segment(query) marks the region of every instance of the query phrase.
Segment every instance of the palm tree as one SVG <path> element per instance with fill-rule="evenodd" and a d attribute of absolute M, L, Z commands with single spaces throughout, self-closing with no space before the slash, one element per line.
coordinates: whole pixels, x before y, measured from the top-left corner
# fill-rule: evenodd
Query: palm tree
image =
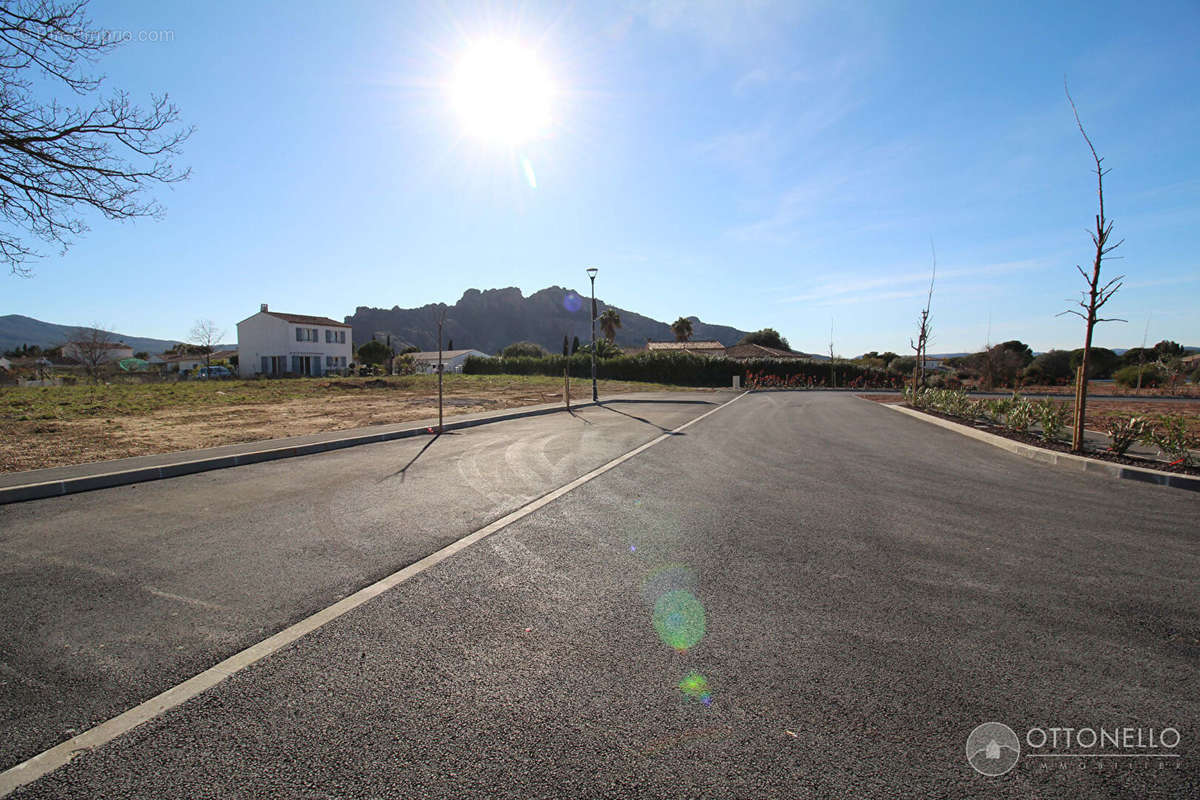
<path fill-rule="evenodd" d="M 621 321 L 619 316 L 614 309 L 610 308 L 604 311 L 598 318 L 598 322 L 605 337 L 610 342 L 614 341 L 616 329 L 621 328 Z"/>
<path fill-rule="evenodd" d="M 692 324 L 689 319 L 680 316 L 670 327 L 677 342 L 685 342 L 689 340 L 693 334 Z"/>

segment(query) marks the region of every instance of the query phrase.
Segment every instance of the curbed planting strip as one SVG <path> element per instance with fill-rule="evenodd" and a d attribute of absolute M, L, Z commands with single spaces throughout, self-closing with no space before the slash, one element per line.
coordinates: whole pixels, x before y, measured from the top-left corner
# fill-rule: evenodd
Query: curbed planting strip
<path fill-rule="evenodd" d="M 1035 461 L 1083 472 L 1200 492 L 1200 477 L 1186 475 L 1115 463 L 1051 450 L 1019 442 L 914 410 L 897 404 L 884 404 L 864 399 L 872 404 L 894 410 Z"/>
<path fill-rule="evenodd" d="M 367 444 L 377 443 L 427 434 L 429 429 L 427 424 L 408 428 L 377 433 L 363 434 L 282 447 L 269 447 L 238 454 L 214 456 L 170 463 L 159 466 L 142 467 L 0 488 L 0 504 L 55 497 L 75 493 L 182 476 L 201 472 L 314 454 Z M 442 430 L 456 430 L 490 423 L 563 412 L 565 408 L 557 405 L 549 407 L 525 408 L 484 417 L 445 422 Z M 592 402 L 571 404 L 573 409 L 599 405 Z"/>

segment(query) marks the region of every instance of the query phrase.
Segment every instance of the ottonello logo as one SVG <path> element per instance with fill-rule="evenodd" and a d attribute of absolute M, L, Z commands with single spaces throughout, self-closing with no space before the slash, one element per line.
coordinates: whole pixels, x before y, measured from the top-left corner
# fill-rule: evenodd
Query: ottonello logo
<path fill-rule="evenodd" d="M 966 745 L 967 760 L 976 771 L 986 776 L 1000 776 L 1010 771 L 1017 762 L 1020 754 L 1020 741 L 1014 731 L 1005 724 L 997 722 L 987 722 L 976 727 L 968 737 Z"/>

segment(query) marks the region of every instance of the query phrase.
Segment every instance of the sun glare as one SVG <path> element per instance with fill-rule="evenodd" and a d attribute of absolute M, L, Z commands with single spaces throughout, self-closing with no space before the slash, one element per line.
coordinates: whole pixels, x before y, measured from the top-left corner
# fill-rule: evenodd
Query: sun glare
<path fill-rule="evenodd" d="M 513 42 L 498 40 L 486 40 L 471 45 L 458 65 L 450 89 L 451 101 L 468 135 L 488 142 L 513 146 L 547 135 L 550 128 L 553 87 L 534 52 Z"/>

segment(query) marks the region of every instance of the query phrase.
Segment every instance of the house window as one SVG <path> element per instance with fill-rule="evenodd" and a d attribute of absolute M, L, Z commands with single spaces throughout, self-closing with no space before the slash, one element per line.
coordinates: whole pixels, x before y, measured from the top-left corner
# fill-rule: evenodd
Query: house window
<path fill-rule="evenodd" d="M 325 343 L 332 343 L 334 340 L 334 331 L 326 329 L 325 332 Z"/>
<path fill-rule="evenodd" d="M 296 330 L 296 341 L 299 342 L 304 341 L 304 329 L 297 327 Z"/>
<path fill-rule="evenodd" d="M 346 343 L 346 334 L 344 330 L 338 332 L 338 343 Z"/>

